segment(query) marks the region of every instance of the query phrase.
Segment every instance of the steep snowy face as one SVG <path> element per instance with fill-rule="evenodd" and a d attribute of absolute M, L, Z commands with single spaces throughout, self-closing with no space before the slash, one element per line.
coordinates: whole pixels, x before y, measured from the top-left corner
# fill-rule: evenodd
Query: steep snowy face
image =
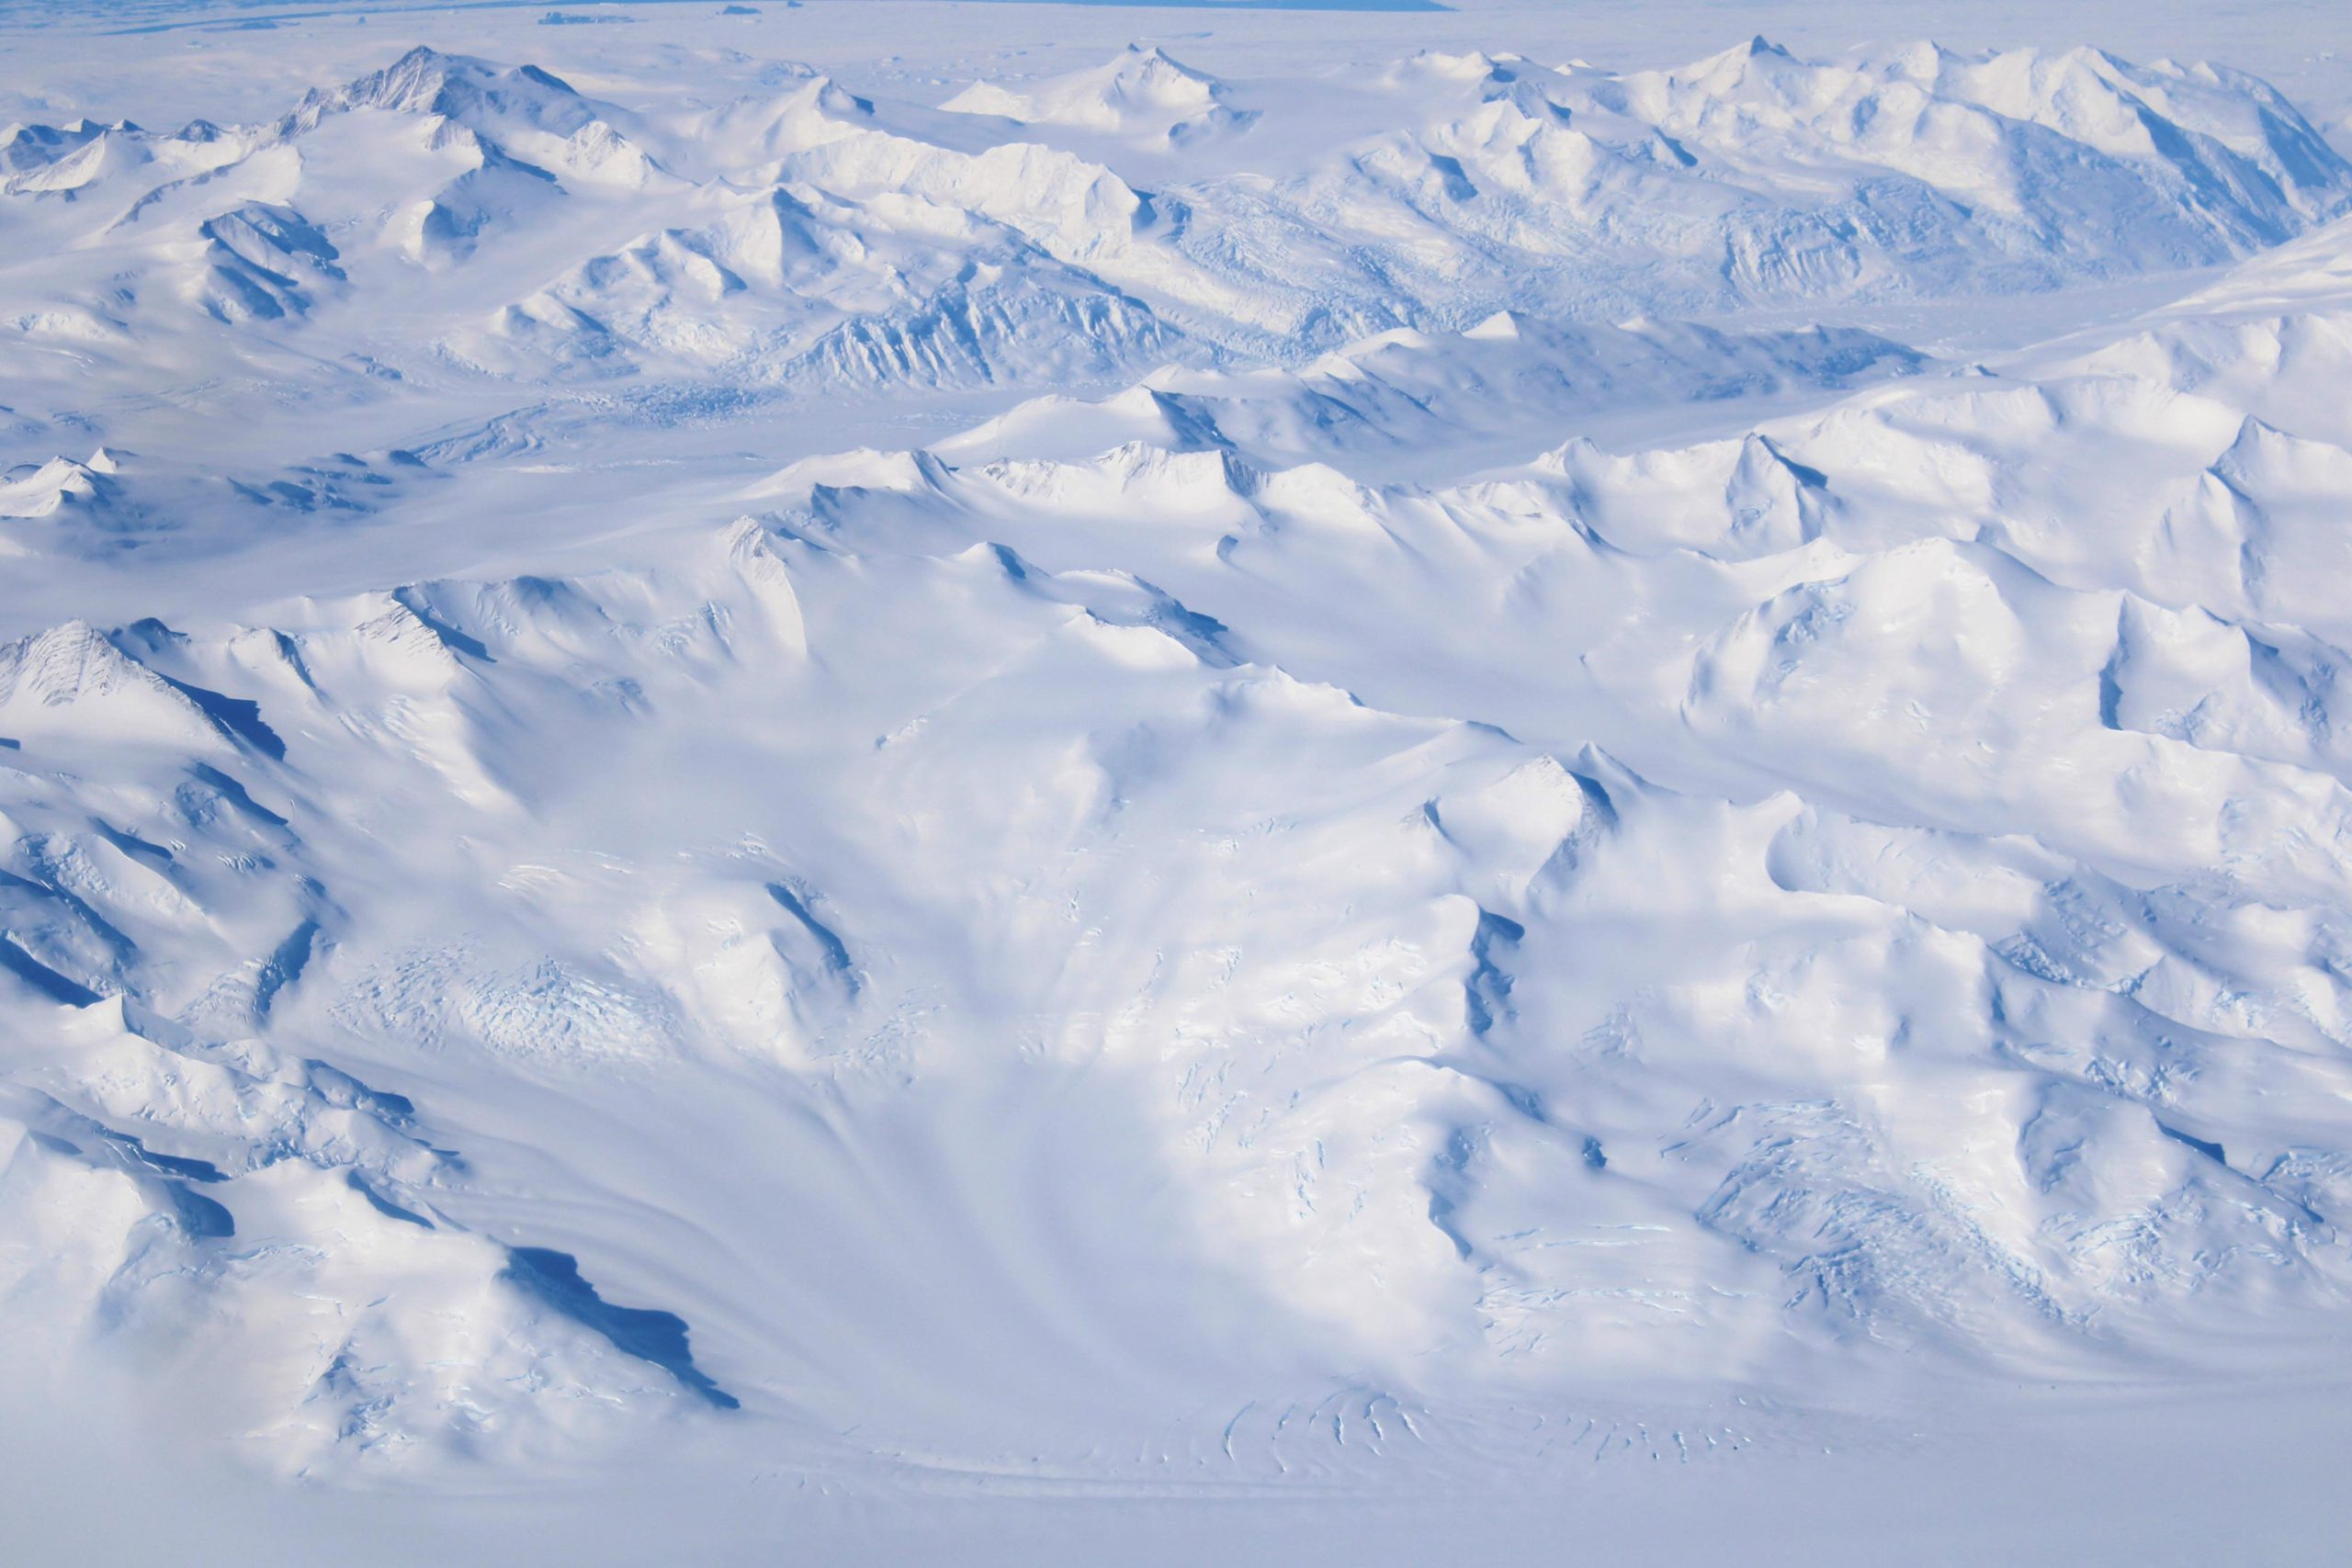
<path fill-rule="evenodd" d="M 2352 1286 L 2352 745 L 2334 712 L 2352 637 L 2352 171 L 2271 88 L 2213 68 L 1919 47 L 1820 64 L 1758 42 L 1668 73 L 1425 54 L 1348 85 L 1402 127 L 1298 151 L 1264 82 L 1211 80 L 1152 50 L 923 107 L 785 66 L 702 100 L 420 49 L 254 127 L 23 126 L 0 146 L 0 1305 L 28 1348 L 27 1408 L 117 1384 L 263 1472 L 362 1485 L 586 1474 L 650 1432 L 766 1468 L 849 1464 L 1167 1489 L 1549 1475 L 1545 1462 L 1825 1447 L 1917 1382 L 1959 1400 L 2018 1385 L 2178 1389 L 2326 1365 Z"/>

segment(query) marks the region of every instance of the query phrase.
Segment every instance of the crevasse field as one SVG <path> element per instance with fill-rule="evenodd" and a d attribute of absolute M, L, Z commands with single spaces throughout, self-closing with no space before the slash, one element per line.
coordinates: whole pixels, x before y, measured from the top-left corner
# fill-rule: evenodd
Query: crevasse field
<path fill-rule="evenodd" d="M 842 0 L 470 6 L 12 0 L 0 16 L 0 1546 L 11 1563 L 2320 1562 L 2352 1543 L 2352 26 L 2328 4 L 1396 4 L 1363 10 Z"/>

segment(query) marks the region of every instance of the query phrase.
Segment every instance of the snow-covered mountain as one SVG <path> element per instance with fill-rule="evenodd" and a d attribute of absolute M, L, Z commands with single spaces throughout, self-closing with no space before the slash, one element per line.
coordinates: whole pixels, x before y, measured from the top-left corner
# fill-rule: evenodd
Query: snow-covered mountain
<path fill-rule="evenodd" d="M 1243 130 L 1257 117 L 1254 111 L 1235 108 L 1227 85 L 1176 62 L 1159 48 L 1135 45 L 1103 66 L 1070 73 L 1023 88 L 990 82 L 975 83 L 942 107 L 967 114 L 999 116 L 1023 124 L 1047 124 L 1103 132 L 1170 146 Z"/>
<path fill-rule="evenodd" d="M 2207 67 L 2135 67 L 2089 51 L 1962 57 L 1927 45 L 1849 62 L 1810 64 L 1760 40 L 1679 71 L 1619 73 L 1487 56 L 1413 59 L 1377 85 L 1406 128 L 1362 141 L 1281 149 L 1289 166 L 1143 187 L 1083 152 L 1031 140 L 1057 129 L 1166 145 L 1248 125 L 1228 87 L 1150 49 L 1027 88 L 973 87 L 939 112 L 851 93 L 816 73 L 712 111 L 632 114 L 542 71 L 418 49 L 260 125 L 151 133 L 130 125 L 15 128 L 6 146 L 17 329 L 37 344 L 187 333 L 189 310 L 241 334 L 256 322 L 302 322 L 336 302 L 335 341 L 404 368 L 424 349 L 466 373 L 535 379 L 562 374 L 911 386 L 1114 384 L 1168 361 L 1302 360 L 1393 327 L 1460 332 L 1503 309 L 1552 320 L 1724 310 L 1744 305 L 1996 295 L 2225 260 L 2290 238 L 2352 208 L 2352 171 L 2285 99 L 2255 79 Z"/>
<path fill-rule="evenodd" d="M 1435 49 L 1280 75 L 1227 49 L 881 70 L 660 45 L 643 18 L 548 68 L 456 49 L 318 42 L 317 85 L 170 132 L 45 110 L 0 143 L 0 1307 L 12 1328 L 0 1426 L 84 1430 L 188 1515 L 295 1498 L 396 1562 L 441 1517 L 481 1555 L 527 1526 L 582 1560 L 752 1559 L 831 1499 L 942 1520 L 991 1495 L 1113 1509 L 1077 1562 L 1193 1507 L 1454 1520 L 1499 1554 L 1504 1513 L 1636 1498 L 1720 1518 L 1757 1494 L 1998 1483 L 2045 1417 L 2118 1465 L 2268 1428 L 2323 1467 L 2352 1271 L 2352 750 L 2334 708 L 2352 633 L 2352 167 L 2278 90 L 2222 67 L 1917 44 L 1813 62 L 1760 40 L 1664 71 Z M 0 1459 L 30 1508 L 88 1487 L 70 1438 Z M 1840 1539 L 1894 1555 L 1925 1527 L 1866 1518 Z M 678 26 L 771 29 L 782 7 Z"/>

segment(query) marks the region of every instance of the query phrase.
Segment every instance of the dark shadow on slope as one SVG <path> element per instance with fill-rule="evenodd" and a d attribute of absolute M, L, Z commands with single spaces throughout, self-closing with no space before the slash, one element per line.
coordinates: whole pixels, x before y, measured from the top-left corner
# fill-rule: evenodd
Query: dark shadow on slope
<path fill-rule="evenodd" d="M 209 764 L 195 763 L 189 770 L 194 777 L 216 792 L 238 809 L 274 827 L 282 828 L 288 826 L 288 819 L 255 802 L 243 784 Z"/>
<path fill-rule="evenodd" d="M 676 1314 L 658 1310 L 627 1308 L 609 1303 L 581 1275 L 573 1256 L 548 1248 L 517 1247 L 510 1249 L 511 1263 L 501 1278 L 601 1336 L 623 1352 L 660 1367 L 716 1408 L 740 1409 L 740 1402 L 695 1367 L 690 1351 L 688 1325 Z"/>
<path fill-rule="evenodd" d="M 282 739 L 262 719 L 257 701 L 235 698 L 157 672 L 158 678 L 192 703 L 220 728 L 241 739 L 273 761 L 284 761 L 287 749 Z"/>
<path fill-rule="evenodd" d="M 447 646 L 455 650 L 486 663 L 497 662 L 486 644 L 441 617 L 414 589 L 401 588 L 390 596 L 413 615 Z"/>
<path fill-rule="evenodd" d="M 337 1107 L 356 1107 L 397 1124 L 406 1124 L 415 1116 L 414 1103 L 405 1096 L 371 1087 L 332 1065 L 316 1058 L 305 1058 L 301 1064 L 310 1079 L 311 1088 Z"/>
<path fill-rule="evenodd" d="M 846 946 L 836 932 L 814 915 L 803 898 L 783 884 L 772 882 L 765 885 L 765 890 L 773 899 L 799 923 L 823 952 L 827 967 L 831 972 L 843 976 L 853 993 L 859 987 Z"/>
<path fill-rule="evenodd" d="M 173 1206 L 175 1220 L 185 1234 L 192 1240 L 220 1240 L 232 1238 L 236 1234 L 233 1215 L 223 1204 L 194 1191 L 181 1181 L 165 1181 L 163 1186 Z"/>
<path fill-rule="evenodd" d="M 266 1014 L 279 994 L 300 978 L 312 957 L 320 927 L 315 919 L 305 919 L 280 943 L 259 971 L 255 981 L 254 1009 L 256 1015 Z"/>
<path fill-rule="evenodd" d="M 2156 1124 L 2158 1131 L 2166 1137 L 2189 1148 L 2227 1168 L 2228 1163 L 2222 1144 L 2200 1138 L 2159 1121 Z"/>
<path fill-rule="evenodd" d="M 357 1169 L 346 1170 L 346 1184 L 356 1192 L 379 1213 L 388 1217 L 430 1230 L 435 1228 L 432 1221 L 423 1214 L 394 1202 L 379 1193 Z"/>
<path fill-rule="evenodd" d="M 0 970 L 5 970 L 50 1000 L 65 1005 L 88 1006 L 102 999 L 99 994 L 38 961 L 7 938 L 0 936 Z"/>
<path fill-rule="evenodd" d="M 96 1153 L 64 1137 L 35 1128 L 28 1128 L 28 1138 L 47 1150 L 96 1169 L 119 1169 L 131 1176 L 142 1191 L 192 1240 L 219 1240 L 235 1235 L 234 1218 L 226 1206 L 192 1190 L 189 1181 L 220 1182 L 227 1178 L 209 1162 L 158 1155 L 144 1148 L 138 1139 L 86 1121 L 87 1131 L 96 1134 L 100 1149 Z"/>
<path fill-rule="evenodd" d="M 1482 908 L 1470 949 L 1476 964 L 1464 987 L 1468 1027 L 1477 1036 L 1488 1033 L 1498 1020 L 1511 1016 L 1510 998 L 1515 978 L 1497 962 L 1497 954 L 1511 953 L 1524 938 L 1524 929 L 1518 922 Z"/>
<path fill-rule="evenodd" d="M 1473 1245 L 1456 1219 L 1457 1202 L 1447 1188 L 1459 1189 L 1465 1184 L 1467 1169 L 1477 1147 L 1468 1131 L 1457 1128 L 1450 1139 L 1445 1152 L 1438 1158 L 1431 1172 L 1428 1219 L 1454 1247 L 1460 1258 L 1467 1262 L 1473 1256 Z"/>
<path fill-rule="evenodd" d="M 226 1182 L 228 1177 L 212 1162 L 198 1158 L 160 1154 L 147 1147 L 142 1141 L 130 1134 L 101 1128 L 108 1143 L 120 1149 L 127 1157 L 172 1179 L 209 1183 Z"/>

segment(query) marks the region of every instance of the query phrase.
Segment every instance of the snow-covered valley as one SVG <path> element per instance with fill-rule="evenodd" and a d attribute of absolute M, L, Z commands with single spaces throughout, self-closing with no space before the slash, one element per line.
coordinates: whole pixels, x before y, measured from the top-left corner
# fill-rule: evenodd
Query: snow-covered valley
<path fill-rule="evenodd" d="M 1714 11 L 1689 62 L 1617 65 L 1541 7 L 1345 18 L 1198 10 L 812 4 L 434 11 L 171 6 L 0 13 L 14 72 L 0 133 L 0 1474 L 31 1560 L 276 1561 L 304 1540 L 358 1561 L 1221 1561 L 1728 1551 L 1766 1559 L 2287 1561 L 2342 1545 L 2316 1492 L 2352 1453 L 2343 1372 L 2352 1269 L 2352 717 L 2335 686 L 2352 649 L 2352 74 L 2313 65 L 2312 104 L 2228 65 L 2039 44 L 1732 42 Z M 2250 50 L 2328 42 L 2319 13 L 2287 12 Z"/>

